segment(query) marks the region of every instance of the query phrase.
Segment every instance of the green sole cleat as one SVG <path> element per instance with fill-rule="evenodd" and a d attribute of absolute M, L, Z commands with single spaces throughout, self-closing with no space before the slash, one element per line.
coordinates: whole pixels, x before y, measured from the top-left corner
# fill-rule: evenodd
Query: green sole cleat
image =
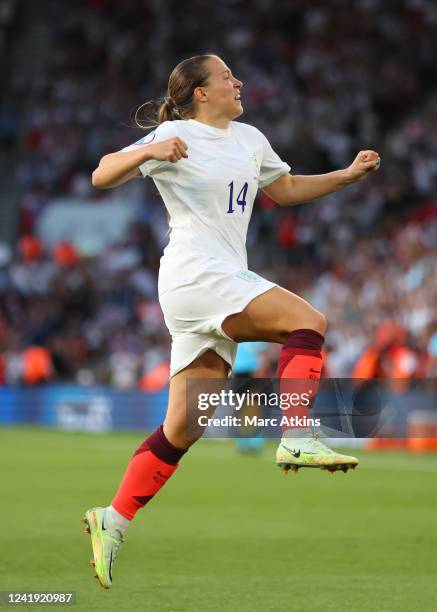
<path fill-rule="evenodd" d="M 98 581 L 102 588 L 109 589 L 112 585 L 112 572 L 113 564 L 118 554 L 121 545 L 124 541 L 124 537 L 119 530 L 110 530 L 105 524 L 104 518 L 105 514 L 105 508 L 92 508 L 86 512 L 81 521 L 84 533 L 90 535 L 93 555 L 93 558 L 88 562 L 94 571 L 94 576 Z"/>
<path fill-rule="evenodd" d="M 359 462 L 355 457 L 342 454 L 333 450 L 320 441 L 316 435 L 308 438 L 283 438 L 278 446 L 276 457 L 276 462 L 279 468 L 286 474 L 290 471 L 297 473 L 300 468 L 316 468 L 327 471 L 331 474 L 340 471 L 347 473 L 349 469 L 355 469 Z"/>

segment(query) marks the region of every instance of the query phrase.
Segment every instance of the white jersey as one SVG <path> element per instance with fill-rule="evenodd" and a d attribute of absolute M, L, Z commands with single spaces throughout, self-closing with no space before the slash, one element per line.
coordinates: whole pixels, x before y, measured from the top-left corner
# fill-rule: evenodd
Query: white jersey
<path fill-rule="evenodd" d="M 231 122 L 228 129 L 218 129 L 192 119 L 163 122 L 154 131 L 124 150 L 129 150 L 138 145 L 158 142 L 178 136 L 188 145 L 188 157 L 175 162 L 149 160 L 140 166 L 142 175 L 152 177 L 170 215 L 170 241 L 164 252 L 162 266 L 174 261 L 181 265 L 182 261 L 213 258 L 242 269 L 247 268 L 246 237 L 257 189 L 267 186 L 281 175 L 290 171 L 290 167 L 280 159 L 262 133 L 254 127 L 243 123 Z"/>
<path fill-rule="evenodd" d="M 139 145 L 155 143 L 178 136 L 188 145 L 187 157 L 176 162 L 149 160 L 140 166 L 140 173 L 153 179 L 170 215 L 170 239 L 161 259 L 158 286 L 160 301 L 167 325 L 173 337 L 171 375 L 187 365 L 206 348 L 214 348 L 231 366 L 237 347 L 223 332 L 220 324 L 228 314 L 241 311 L 251 299 L 273 287 L 272 283 L 247 270 L 246 235 L 257 191 L 291 170 L 276 154 L 263 134 L 256 128 L 240 122 L 231 122 L 227 129 L 219 129 L 191 119 L 164 122 L 143 138 L 122 151 L 131 150 Z"/>

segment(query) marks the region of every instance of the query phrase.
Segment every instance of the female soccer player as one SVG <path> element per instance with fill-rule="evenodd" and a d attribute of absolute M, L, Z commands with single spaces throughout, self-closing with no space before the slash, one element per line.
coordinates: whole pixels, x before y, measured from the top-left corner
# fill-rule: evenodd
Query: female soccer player
<path fill-rule="evenodd" d="M 245 239 L 257 189 L 262 189 L 282 207 L 325 196 L 361 179 L 379 168 L 380 159 L 375 151 L 362 151 L 348 168 L 317 176 L 298 176 L 290 174 L 290 167 L 278 157 L 263 134 L 256 127 L 233 121 L 243 113 L 241 98 L 242 84 L 220 58 L 214 55 L 202 55 L 187 59 L 176 66 L 169 78 L 168 94 L 158 112 L 158 128 L 133 145 L 103 157 L 92 176 L 93 186 L 99 189 L 113 188 L 135 177 L 151 176 L 163 199 L 170 217 L 170 240 L 161 260 L 158 286 L 160 302 L 172 340 L 169 404 L 165 421 L 134 453 L 110 507 L 89 509 L 85 515 L 86 531 L 91 534 L 95 572 L 102 586 L 109 588 L 112 583 L 112 566 L 127 527 L 139 509 L 147 503 L 172 476 L 182 456 L 196 440 L 186 429 L 186 379 L 222 379 L 228 376 L 236 353 L 237 341 L 265 341 L 283 344 L 277 375 L 282 379 L 306 379 L 315 394 L 322 363 L 321 351 L 326 329 L 326 318 L 303 299 L 248 270 Z M 354 458 L 335 453 L 312 435 L 308 428 L 285 432 L 277 453 L 277 463 L 286 470 L 304 466 L 346 470 L 359 462 Z M 307 414 L 307 408 L 302 407 L 301 414 Z"/>

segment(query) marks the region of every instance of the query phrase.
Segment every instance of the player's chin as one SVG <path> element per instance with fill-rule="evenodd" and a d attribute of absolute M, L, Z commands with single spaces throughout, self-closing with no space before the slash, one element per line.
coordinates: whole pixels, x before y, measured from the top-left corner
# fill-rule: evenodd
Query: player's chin
<path fill-rule="evenodd" d="M 233 110 L 233 118 L 239 117 L 239 116 L 243 114 L 244 110 L 244 109 L 240 101 L 235 101 L 234 107 Z"/>

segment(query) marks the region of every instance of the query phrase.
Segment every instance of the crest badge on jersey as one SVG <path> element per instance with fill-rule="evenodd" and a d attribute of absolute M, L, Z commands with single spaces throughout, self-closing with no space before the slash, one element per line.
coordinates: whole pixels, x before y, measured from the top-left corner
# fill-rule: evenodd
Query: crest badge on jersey
<path fill-rule="evenodd" d="M 249 156 L 250 162 L 251 160 L 252 167 L 255 173 L 257 179 L 259 177 L 260 173 L 260 164 L 255 153 L 250 153 Z"/>
<path fill-rule="evenodd" d="M 238 272 L 236 276 L 241 279 L 251 283 L 257 283 L 261 282 L 262 278 L 257 274 L 251 271 L 243 269 Z"/>

